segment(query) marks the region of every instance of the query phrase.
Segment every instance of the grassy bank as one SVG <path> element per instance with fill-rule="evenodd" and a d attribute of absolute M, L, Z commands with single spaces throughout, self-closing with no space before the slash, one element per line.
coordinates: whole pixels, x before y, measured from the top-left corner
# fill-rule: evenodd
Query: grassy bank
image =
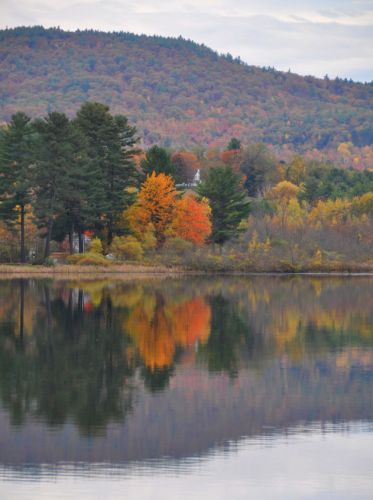
<path fill-rule="evenodd" d="M 237 268 L 234 266 L 221 266 L 214 268 L 190 268 L 181 266 L 149 265 L 134 263 L 123 263 L 121 264 L 113 264 L 108 267 L 100 266 L 91 266 L 60 264 L 55 266 L 10 264 L 0 264 L 0 278 L 19 277 L 64 277 L 68 278 L 77 277 L 91 278 L 103 276 L 139 276 L 157 275 L 168 276 L 186 274 L 269 274 L 358 274 L 373 274 L 373 264 L 362 264 L 350 263 L 334 265 L 331 264 L 322 266 L 291 268 L 287 267 L 279 268 L 264 268 L 248 267 L 247 269 Z"/>
<path fill-rule="evenodd" d="M 61 264 L 62 265 L 48 266 L 42 265 L 0 264 L 0 277 L 30 277 L 34 276 L 39 277 L 44 277 L 65 276 L 69 277 L 82 276 L 87 277 L 105 275 L 127 275 L 142 274 L 140 275 L 157 274 L 164 275 L 179 274 L 185 272 L 182 268 L 174 267 L 170 268 L 162 265 L 154 266 L 138 264 L 114 264 L 109 267 L 99 266 L 85 266 Z"/>

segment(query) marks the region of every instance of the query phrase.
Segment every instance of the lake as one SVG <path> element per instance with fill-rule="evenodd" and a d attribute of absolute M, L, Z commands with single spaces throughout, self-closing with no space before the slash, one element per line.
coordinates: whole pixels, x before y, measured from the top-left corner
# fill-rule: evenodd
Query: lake
<path fill-rule="evenodd" d="M 168 499 L 226 499 L 373 498 L 373 277 L 255 276 L 247 277 L 206 277 L 81 280 L 24 279 L 0 280 L 0 499 L 5 500 L 52 498 L 67 499 L 137 498 Z"/>

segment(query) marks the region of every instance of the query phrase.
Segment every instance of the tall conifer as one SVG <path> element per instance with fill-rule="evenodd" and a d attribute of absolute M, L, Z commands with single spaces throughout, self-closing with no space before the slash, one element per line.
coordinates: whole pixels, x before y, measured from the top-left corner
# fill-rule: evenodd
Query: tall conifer
<path fill-rule="evenodd" d="M 30 119 L 24 112 L 18 112 L 12 116 L 10 123 L 3 132 L 0 143 L 0 217 L 10 226 L 14 226 L 17 222 L 19 216 L 20 230 L 20 258 L 21 262 L 25 262 L 26 258 L 25 245 L 25 217 L 26 206 L 30 201 L 32 150 L 32 129 L 30 125 Z M 17 212 L 16 207 L 19 207 L 19 213 Z"/>
<path fill-rule="evenodd" d="M 134 146 L 136 142 L 136 129 L 128 124 L 128 119 L 122 115 L 112 116 L 109 111 L 109 107 L 103 104 L 94 102 L 89 102 L 82 105 L 77 114 L 75 123 L 87 140 L 88 146 L 88 154 L 91 160 L 91 167 L 96 177 L 94 183 L 96 215 L 99 227 L 104 230 L 108 246 L 113 238 L 115 224 L 126 205 L 126 188 L 137 183 L 137 176 L 132 157 L 135 152 Z"/>
<path fill-rule="evenodd" d="M 40 226 L 46 229 L 45 258 L 49 257 L 53 227 L 55 222 L 62 214 L 67 217 L 70 223 L 73 216 L 80 220 L 85 215 L 84 206 L 84 191 L 82 187 L 81 176 L 86 175 L 88 169 L 84 167 L 84 148 L 77 130 L 63 113 L 51 112 L 45 119 L 36 121 L 34 126 L 38 134 L 38 142 L 36 150 L 35 180 L 35 197 L 34 208 Z"/>
<path fill-rule="evenodd" d="M 205 179 L 197 188 L 197 192 L 202 196 L 208 198 L 212 212 L 212 233 L 211 238 L 214 243 L 222 244 L 229 239 L 237 235 L 239 231 L 239 224 L 249 213 L 250 209 L 250 205 L 246 195 L 243 191 L 240 184 L 241 178 L 229 167 L 219 167 L 214 167 L 209 170 Z"/>

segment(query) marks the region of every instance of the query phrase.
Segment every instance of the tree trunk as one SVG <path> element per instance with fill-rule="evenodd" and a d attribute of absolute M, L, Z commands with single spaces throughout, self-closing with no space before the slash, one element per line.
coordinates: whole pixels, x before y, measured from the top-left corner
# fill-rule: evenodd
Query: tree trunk
<path fill-rule="evenodd" d="M 21 232 L 20 237 L 20 257 L 21 263 L 25 263 L 26 259 L 25 252 L 25 207 L 23 203 L 21 206 L 21 210 L 20 214 L 21 218 L 20 223 L 20 228 Z"/>
<path fill-rule="evenodd" d="M 109 248 L 112 242 L 113 238 L 113 232 L 112 227 L 113 225 L 111 219 L 110 220 L 108 225 L 107 240 L 107 244 L 108 248 Z"/>
<path fill-rule="evenodd" d="M 53 222 L 51 218 L 48 222 L 47 227 L 47 232 L 45 246 L 44 259 L 46 259 L 49 257 L 50 253 L 50 246 L 52 230 Z"/>
<path fill-rule="evenodd" d="M 79 248 L 79 254 L 84 253 L 84 236 L 80 229 L 78 232 Z"/>
<path fill-rule="evenodd" d="M 71 256 L 74 252 L 74 247 L 73 243 L 74 235 L 74 229 L 73 225 L 72 225 L 69 231 L 69 251 Z"/>

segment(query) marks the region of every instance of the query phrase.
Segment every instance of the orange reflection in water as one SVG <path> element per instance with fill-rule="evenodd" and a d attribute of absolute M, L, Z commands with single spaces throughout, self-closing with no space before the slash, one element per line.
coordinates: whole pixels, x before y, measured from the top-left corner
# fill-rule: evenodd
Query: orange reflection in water
<path fill-rule="evenodd" d="M 162 296 L 158 294 L 152 308 L 143 304 L 138 304 L 128 320 L 124 325 L 126 330 L 134 341 L 145 365 L 152 370 L 163 368 L 172 364 L 175 351 L 177 346 L 188 348 L 199 342 L 203 344 L 207 341 L 210 331 L 211 312 L 210 307 L 203 298 L 199 297 L 180 304 L 166 306 Z"/>

